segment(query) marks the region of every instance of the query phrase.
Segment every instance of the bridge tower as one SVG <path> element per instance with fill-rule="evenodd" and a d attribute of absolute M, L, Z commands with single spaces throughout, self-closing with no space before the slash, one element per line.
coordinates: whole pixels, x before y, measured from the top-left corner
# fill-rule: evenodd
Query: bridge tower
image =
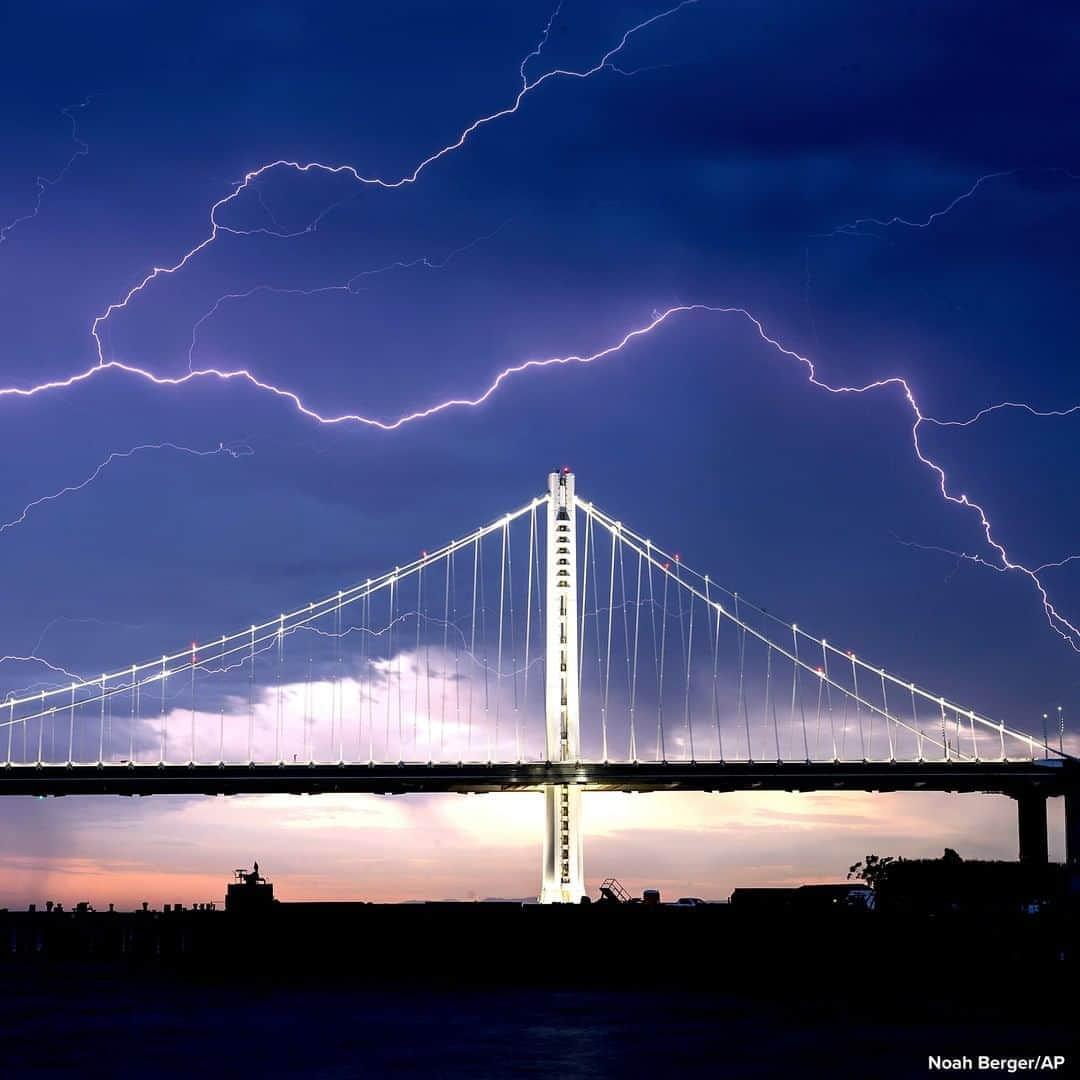
<path fill-rule="evenodd" d="M 549 495 L 547 516 L 546 661 L 545 711 L 546 715 L 546 755 L 549 762 L 577 761 L 580 756 L 580 691 L 578 665 L 577 539 L 574 474 L 565 468 L 548 476 Z M 544 790 L 546 822 L 544 835 L 541 903 L 578 903 L 585 894 L 581 826 L 581 787 L 574 785 L 546 785 Z"/>

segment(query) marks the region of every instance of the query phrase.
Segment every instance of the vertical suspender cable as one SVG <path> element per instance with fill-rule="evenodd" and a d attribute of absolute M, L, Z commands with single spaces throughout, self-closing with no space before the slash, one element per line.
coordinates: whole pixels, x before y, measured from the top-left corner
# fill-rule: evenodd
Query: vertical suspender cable
<path fill-rule="evenodd" d="M 372 609 L 370 579 L 368 579 L 364 602 L 363 621 L 365 630 L 362 634 L 363 651 L 362 658 L 362 683 L 364 699 L 361 703 L 361 727 L 364 707 L 366 703 L 368 716 L 367 730 L 368 734 L 368 762 L 370 767 L 374 762 L 374 688 L 373 665 L 367 656 L 366 643 L 373 630 Z"/>
<path fill-rule="evenodd" d="M 680 562 L 676 558 L 676 588 L 679 595 L 679 612 L 680 634 L 685 660 L 685 687 L 684 720 L 687 733 L 689 753 L 691 762 L 696 760 L 690 704 L 691 686 L 691 668 L 695 603 L 694 593 L 690 593 L 689 631 L 684 633 L 683 624 L 682 595 L 683 591 L 680 573 Z"/>
<path fill-rule="evenodd" d="M 739 616 L 739 596 L 737 592 L 733 596 L 735 617 L 739 633 L 739 667 L 737 697 L 737 713 L 742 712 L 747 740 L 747 760 L 752 763 L 754 759 L 752 745 L 751 726 L 749 716 L 748 704 L 745 692 L 745 675 L 746 629 Z"/>
<path fill-rule="evenodd" d="M 344 720 L 342 674 L 342 650 L 341 646 L 343 634 L 342 607 L 343 593 L 339 589 L 335 611 L 336 630 L 334 647 L 335 651 L 334 677 L 331 724 L 331 753 L 333 753 L 334 741 L 333 737 L 336 715 L 337 737 L 337 762 L 342 763 L 344 759 Z"/>
<path fill-rule="evenodd" d="M 578 658 L 578 672 L 583 674 L 584 666 L 585 633 L 584 629 L 585 617 L 588 606 L 589 561 L 590 540 L 592 533 L 592 517 L 591 506 L 585 506 L 585 525 L 581 565 L 583 574 L 582 585 L 578 642 L 579 653 Z"/>
<path fill-rule="evenodd" d="M 224 744 L 224 723 L 225 695 L 222 693 L 219 698 L 219 764 L 223 762 L 224 758 L 223 748 Z M 223 634 L 221 640 L 221 654 L 220 661 L 221 671 L 224 672 L 226 668 L 226 661 L 225 657 L 226 649 L 226 635 Z"/>
<path fill-rule="evenodd" d="M 846 760 L 846 747 L 848 732 L 848 717 L 851 695 L 845 688 L 841 688 L 842 692 L 842 696 L 843 708 L 841 720 L 840 757 Z"/>
<path fill-rule="evenodd" d="M 597 668 L 598 672 L 598 689 L 600 694 L 602 742 L 606 733 L 606 704 L 604 698 L 604 654 L 602 646 L 601 615 L 599 586 L 600 580 L 597 564 L 598 527 L 601 522 L 595 522 L 592 534 L 592 584 L 593 590 L 592 613 L 594 624 Z M 587 592 L 583 592 L 582 601 L 583 615 L 587 602 Z"/>
<path fill-rule="evenodd" d="M 511 662 L 510 677 L 511 681 L 514 725 L 515 760 L 521 761 L 521 736 L 517 678 L 518 659 L 516 652 L 516 642 L 514 608 L 514 592 L 512 566 L 512 537 L 509 532 L 509 519 L 506 526 L 507 532 L 507 559 L 506 563 L 509 630 Z"/>
<path fill-rule="evenodd" d="M 813 755 L 814 760 L 818 760 L 820 756 L 821 726 L 821 717 L 823 700 L 825 689 L 825 682 L 823 670 L 819 668 L 819 674 L 816 706 L 815 729 L 815 749 Z"/>
<path fill-rule="evenodd" d="M 867 749 L 864 756 L 868 761 L 873 758 L 874 751 L 875 725 L 876 717 L 873 709 L 868 708 L 868 723 L 869 727 L 867 741 Z M 856 705 L 857 709 L 861 709 L 861 701 L 857 700 Z M 853 673 L 856 665 L 853 659 Z M 862 722 L 860 715 L 860 725 Z"/>
<path fill-rule="evenodd" d="M 526 619 L 524 649 L 524 663 L 522 697 L 522 709 L 528 722 L 528 690 L 531 654 L 531 638 L 532 604 L 534 580 L 533 567 L 536 545 L 536 508 L 535 503 L 530 512 L 527 569 Z M 522 750 L 519 733 L 517 752 L 517 760 L 520 764 L 522 758 Z"/>
<path fill-rule="evenodd" d="M 460 741 L 461 723 L 461 707 L 460 649 L 463 638 L 458 625 L 457 616 L 457 578 L 455 569 L 451 569 L 451 607 L 454 624 L 454 677 L 455 699 L 455 733 Z M 450 556 L 452 567 L 454 566 L 455 551 L 451 550 Z M 459 740 L 458 751 L 460 760 L 461 749 Z"/>
<path fill-rule="evenodd" d="M 772 662 L 773 647 L 771 643 L 767 645 L 767 655 L 764 702 L 764 722 L 767 730 L 769 717 L 771 712 L 773 724 L 776 758 L 778 762 L 781 758 L 775 706 L 771 692 Z"/>
<path fill-rule="evenodd" d="M 197 660 L 196 645 L 193 641 L 191 649 L 191 659 L 190 663 L 191 677 L 190 742 L 190 755 L 189 762 L 194 763 L 196 759 L 196 672 Z M 252 639 L 254 642 L 254 628 L 252 628 Z M 252 657 L 252 664 L 255 662 Z"/>
<path fill-rule="evenodd" d="M 396 687 L 398 730 L 397 752 L 396 756 L 400 765 L 404 761 L 405 755 L 405 746 L 403 712 L 403 682 L 401 665 L 403 648 L 399 648 L 393 659 L 393 677 Z M 400 595 L 401 589 L 396 596 L 397 603 L 401 603 Z M 401 619 L 403 625 L 407 616 L 403 611 Z M 398 577 L 400 568 L 395 566 L 395 577 Z M 392 618 L 396 618 L 396 609 L 392 614 Z"/>
<path fill-rule="evenodd" d="M 917 760 L 921 762 L 923 759 L 923 746 L 924 736 L 921 727 L 921 723 L 918 716 L 914 682 L 910 686 L 913 727 L 915 728 L 917 745 Z"/>
<path fill-rule="evenodd" d="M 302 728 L 303 736 L 303 760 L 309 764 L 313 763 L 314 758 L 312 732 L 312 705 L 311 701 L 312 691 L 313 657 L 311 653 L 309 643 L 309 656 L 307 661 L 303 697 Z"/>
<path fill-rule="evenodd" d="M 689 725 L 689 698 L 688 693 L 689 671 L 689 664 L 683 606 L 683 591 L 680 573 L 680 559 L 676 555 L 674 572 L 675 590 L 677 601 L 676 617 L 678 622 L 681 654 L 680 673 L 684 678 L 684 725 L 687 731 L 687 747 L 692 746 L 692 738 Z"/>
<path fill-rule="evenodd" d="M 500 570 L 499 579 L 499 598 L 495 694 L 494 741 L 494 757 L 497 761 L 499 754 L 499 734 L 502 692 L 503 669 L 502 662 L 503 651 L 504 615 L 508 530 L 508 524 L 504 521 L 501 532 Z M 489 742 L 489 763 L 493 760 Z"/>
<path fill-rule="evenodd" d="M 632 762 L 637 763 L 636 708 L 637 696 L 640 630 L 641 590 L 643 559 L 642 553 L 638 552 L 635 598 L 634 630 L 632 660 L 631 686 L 629 702 L 630 738 L 630 757 Z"/>
<path fill-rule="evenodd" d="M 863 761 L 869 760 L 867 754 L 867 746 L 864 734 L 861 710 L 861 704 L 858 687 L 856 661 L 853 653 L 848 653 L 851 663 L 856 714 L 860 738 L 860 744 Z M 870 749 L 872 754 L 873 726 L 871 718 L 870 743 Z"/>
<path fill-rule="evenodd" d="M 275 750 L 274 759 L 278 764 L 282 764 L 282 741 L 284 717 L 283 688 L 282 672 L 283 666 L 284 614 L 280 614 L 277 638 L 275 682 L 276 681 L 275 737 Z"/>
<path fill-rule="evenodd" d="M 886 683 L 884 670 L 880 668 L 880 674 L 882 694 L 882 700 L 883 710 L 885 714 L 885 723 L 889 747 L 889 761 L 895 761 L 895 748 L 892 718 L 888 705 Z"/>
<path fill-rule="evenodd" d="M 660 681 L 659 642 L 657 633 L 655 593 L 653 579 L 653 559 L 651 553 L 651 542 L 646 540 L 646 554 L 647 576 L 649 591 L 648 605 L 650 614 L 651 634 L 654 656 L 654 674 L 657 691 L 657 746 L 656 759 L 659 759 L 660 709 Z"/>
<path fill-rule="evenodd" d="M 161 734 L 160 763 L 165 763 L 167 752 L 167 726 L 166 693 L 167 674 L 166 663 L 167 658 L 163 655 L 162 659 L 161 682 Z"/>
<path fill-rule="evenodd" d="M 805 710 L 805 706 L 801 693 L 798 697 L 803 740 L 805 760 L 809 763 L 811 759 L 808 744 Z M 801 665 L 798 647 L 798 632 L 797 627 L 793 625 L 794 654 L 796 659 L 795 674 L 793 681 L 793 693 L 798 693 L 798 677 Z M 819 716 L 820 714 L 820 687 L 819 689 Z"/>
<path fill-rule="evenodd" d="M 136 676 L 137 664 L 131 664 L 131 726 L 129 736 L 129 764 L 134 764 L 136 755 L 136 728 L 138 721 L 137 711 L 138 687 Z"/>
<path fill-rule="evenodd" d="M 618 551 L 623 628 L 623 645 L 625 653 L 627 686 L 627 694 L 628 708 L 632 700 L 632 672 L 630 646 L 629 619 L 628 609 L 629 605 L 629 598 L 627 593 L 625 567 L 625 545 L 620 531 L 618 542 Z M 633 755 L 633 740 L 630 736 L 629 752 L 631 759 Z"/>
<path fill-rule="evenodd" d="M 541 584 L 544 580 L 540 559 L 540 553 L 539 526 L 536 526 L 536 543 L 534 547 L 534 560 L 533 571 L 536 583 L 535 596 L 536 610 L 536 618 L 541 629 L 538 633 L 538 638 L 542 639 L 543 629 L 545 625 L 545 614 L 546 590 Z M 546 686 L 547 674 L 547 665 L 546 648 L 542 645 L 537 649 L 540 669 L 540 684 L 542 688 Z M 543 760 L 546 756 L 546 737 L 543 725 L 538 732 L 539 742 L 537 760 Z M 544 703 L 542 699 L 541 704 L 541 719 L 544 719 Z"/>
<path fill-rule="evenodd" d="M 833 705 L 831 690 L 832 686 L 828 666 L 828 653 L 826 640 L 822 639 L 821 643 L 822 649 L 822 669 L 825 680 L 825 690 L 831 738 L 833 761 L 839 760 L 837 746 Z"/>
<path fill-rule="evenodd" d="M 445 745 L 446 699 L 448 683 L 446 667 L 448 660 L 448 640 L 450 621 L 450 587 L 453 562 L 453 546 L 446 556 L 446 573 L 444 591 L 443 639 L 440 686 L 440 759 Z"/>
<path fill-rule="evenodd" d="M 658 748 L 661 761 L 666 762 L 666 744 L 663 723 L 663 688 L 665 669 L 667 625 L 668 615 L 667 608 L 668 586 L 668 568 L 665 564 L 663 602 L 661 617 L 661 630 L 659 672 L 658 705 Z"/>
<path fill-rule="evenodd" d="M 479 550 L 480 538 L 478 534 L 474 541 L 471 618 L 470 654 L 472 661 L 472 674 L 469 681 L 468 713 L 467 758 L 472 761 L 472 736 L 473 706 L 475 675 L 475 666 L 477 661 L 476 650 L 477 604 L 479 564 Z"/>
<path fill-rule="evenodd" d="M 416 634 L 413 663 L 414 681 L 414 694 L 412 728 L 413 760 L 419 760 L 417 740 L 418 734 L 419 695 L 420 677 L 420 647 L 421 625 L 424 598 L 423 593 L 423 576 L 424 564 L 422 561 L 417 570 Z"/>
<path fill-rule="evenodd" d="M 609 569 L 609 586 L 606 659 L 604 674 L 601 717 L 602 723 L 602 762 L 607 763 L 609 755 L 608 750 L 608 729 L 610 693 L 611 659 L 615 586 L 615 568 L 617 537 L 617 531 L 610 534 L 611 548 L 611 555 Z"/>
<path fill-rule="evenodd" d="M 429 765 L 433 758 L 433 717 L 431 683 L 431 624 L 428 611 L 429 601 L 425 594 L 425 605 L 422 615 L 425 626 L 425 637 L 424 646 L 425 660 L 426 734 L 427 758 Z"/>
<path fill-rule="evenodd" d="M 481 664 L 484 682 L 484 739 L 487 750 L 488 761 L 491 759 L 490 700 L 489 672 L 489 640 L 487 632 L 486 611 L 486 598 L 483 543 L 482 538 L 479 542 L 479 574 L 480 628 L 482 651 Z"/>
<path fill-rule="evenodd" d="M 719 603 L 714 603 L 709 596 L 709 578 L 707 574 L 704 579 L 706 602 L 706 615 L 710 636 L 710 646 L 713 654 L 712 677 L 712 713 L 718 741 L 718 760 L 722 762 L 724 758 L 723 743 L 719 709 L 718 680 L 718 662 L 721 612 Z M 715 624 L 710 616 L 710 613 L 715 615 Z"/>
<path fill-rule="evenodd" d="M 389 611 L 387 633 L 387 645 L 385 675 L 386 706 L 385 711 L 384 761 L 389 762 L 395 757 L 391 753 L 391 706 L 393 694 L 392 679 L 392 669 L 393 655 L 392 648 L 397 574 L 396 569 L 394 575 L 390 578 L 389 589 Z"/>
<path fill-rule="evenodd" d="M 367 758 L 369 766 L 374 764 L 375 728 L 375 681 L 376 661 L 378 650 L 374 639 L 375 637 L 371 580 L 367 578 L 361 604 L 361 663 L 360 686 L 360 714 L 358 724 L 358 755 L 362 756 L 363 740 L 365 723 L 364 719 L 365 711 L 367 716 L 366 726 L 368 754 Z"/>
<path fill-rule="evenodd" d="M 69 713 L 69 733 L 67 763 L 70 766 L 73 762 L 73 745 L 74 723 L 74 717 L 76 694 L 76 685 L 74 682 L 71 687 L 71 701 Z M 10 757 L 10 725 L 9 727 L 9 759 Z"/>
<path fill-rule="evenodd" d="M 255 650 L 256 628 L 253 624 L 250 633 L 250 663 L 249 686 L 248 735 L 248 752 L 247 759 L 249 763 L 254 761 L 254 734 L 255 712 L 254 694 L 255 680 Z"/>
<path fill-rule="evenodd" d="M 792 626 L 793 649 L 796 660 L 793 664 L 792 673 L 793 674 L 789 715 L 788 742 L 788 751 L 790 756 L 794 757 L 795 722 L 795 711 L 798 688 L 798 676 L 799 670 L 798 655 L 797 632 L 796 628 Z"/>
<path fill-rule="evenodd" d="M 98 727 L 97 740 L 97 764 L 100 765 L 105 759 L 105 674 L 103 671 L 102 676 L 102 718 Z M 23 724 L 23 760 L 26 761 L 26 722 L 24 719 Z"/>
<path fill-rule="evenodd" d="M 98 764 L 102 765 L 104 758 L 105 732 L 106 684 L 106 674 L 102 672 L 101 679 L 101 700 L 100 715 L 99 738 L 99 747 Z M 25 732 L 26 726 L 24 721 L 23 727 L 24 739 L 25 744 Z M 24 761 L 25 759 L 25 745 L 24 746 Z"/>

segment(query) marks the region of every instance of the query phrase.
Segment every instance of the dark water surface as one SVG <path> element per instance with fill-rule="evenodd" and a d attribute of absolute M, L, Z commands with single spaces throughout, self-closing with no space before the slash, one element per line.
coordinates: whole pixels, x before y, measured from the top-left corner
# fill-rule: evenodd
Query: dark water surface
<path fill-rule="evenodd" d="M 954 1015 L 947 1007 L 932 1018 L 877 1014 L 838 1000 L 784 1000 L 706 992 L 431 989 L 379 989 L 312 982 L 284 986 L 251 981 L 200 983 L 70 972 L 8 969 L 0 974 L 0 1077 L 150 1078 L 285 1077 L 341 1078 L 366 1077 L 855 1077 L 878 1078 L 928 1076 L 928 1053 L 1065 1053 L 1070 1033 L 1061 1022 L 1009 1024 L 1006 1000 L 1018 988 L 1003 986 L 1001 1013 Z"/>

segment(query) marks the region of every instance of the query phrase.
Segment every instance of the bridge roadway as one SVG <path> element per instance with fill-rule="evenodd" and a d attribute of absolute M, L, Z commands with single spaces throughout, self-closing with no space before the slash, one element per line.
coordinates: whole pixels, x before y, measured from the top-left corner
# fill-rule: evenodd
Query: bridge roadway
<path fill-rule="evenodd" d="M 1000 793 L 1017 798 L 1080 795 L 1080 760 L 1070 758 L 1019 761 L 905 762 L 875 761 L 849 762 L 703 762 L 573 763 L 347 764 L 303 763 L 267 764 L 144 764 L 0 765 L 0 795 L 45 796 L 92 795 L 224 795 L 270 793 L 317 794 L 356 793 L 393 794 L 449 792 L 472 793 L 539 790 L 546 784 L 577 784 L 590 791 L 859 791 L 868 792 L 923 791 Z"/>

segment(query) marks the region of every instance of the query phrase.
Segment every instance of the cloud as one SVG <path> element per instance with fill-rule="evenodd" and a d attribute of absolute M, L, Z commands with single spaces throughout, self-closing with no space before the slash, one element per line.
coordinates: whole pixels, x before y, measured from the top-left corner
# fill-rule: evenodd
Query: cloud
<path fill-rule="evenodd" d="M 2 851 L 7 867 L 0 903 L 14 906 L 49 898 L 133 907 L 145 898 L 154 904 L 221 898 L 232 868 L 258 859 L 283 899 L 365 899 L 391 901 L 476 896 L 530 896 L 538 886 L 543 820 L 543 801 L 533 792 L 475 796 L 257 796 L 95 800 L 93 819 L 86 815 L 87 800 L 12 800 L 19 828 L 5 832 Z M 739 885 L 778 885 L 843 879 L 849 865 L 869 852 L 910 856 L 938 855 L 948 845 L 967 857 L 1016 858 L 1016 805 L 1006 797 L 981 795 L 820 793 L 802 795 L 763 792 L 720 795 L 697 793 L 586 793 L 583 803 L 587 876 L 592 892 L 606 876 L 615 875 L 634 891 L 656 885 L 665 891 L 722 898 Z M 1060 858 L 1062 826 L 1060 800 L 1050 801 L 1051 851 Z M 42 823 L 51 828 L 55 850 L 41 855 L 37 840 Z"/>

